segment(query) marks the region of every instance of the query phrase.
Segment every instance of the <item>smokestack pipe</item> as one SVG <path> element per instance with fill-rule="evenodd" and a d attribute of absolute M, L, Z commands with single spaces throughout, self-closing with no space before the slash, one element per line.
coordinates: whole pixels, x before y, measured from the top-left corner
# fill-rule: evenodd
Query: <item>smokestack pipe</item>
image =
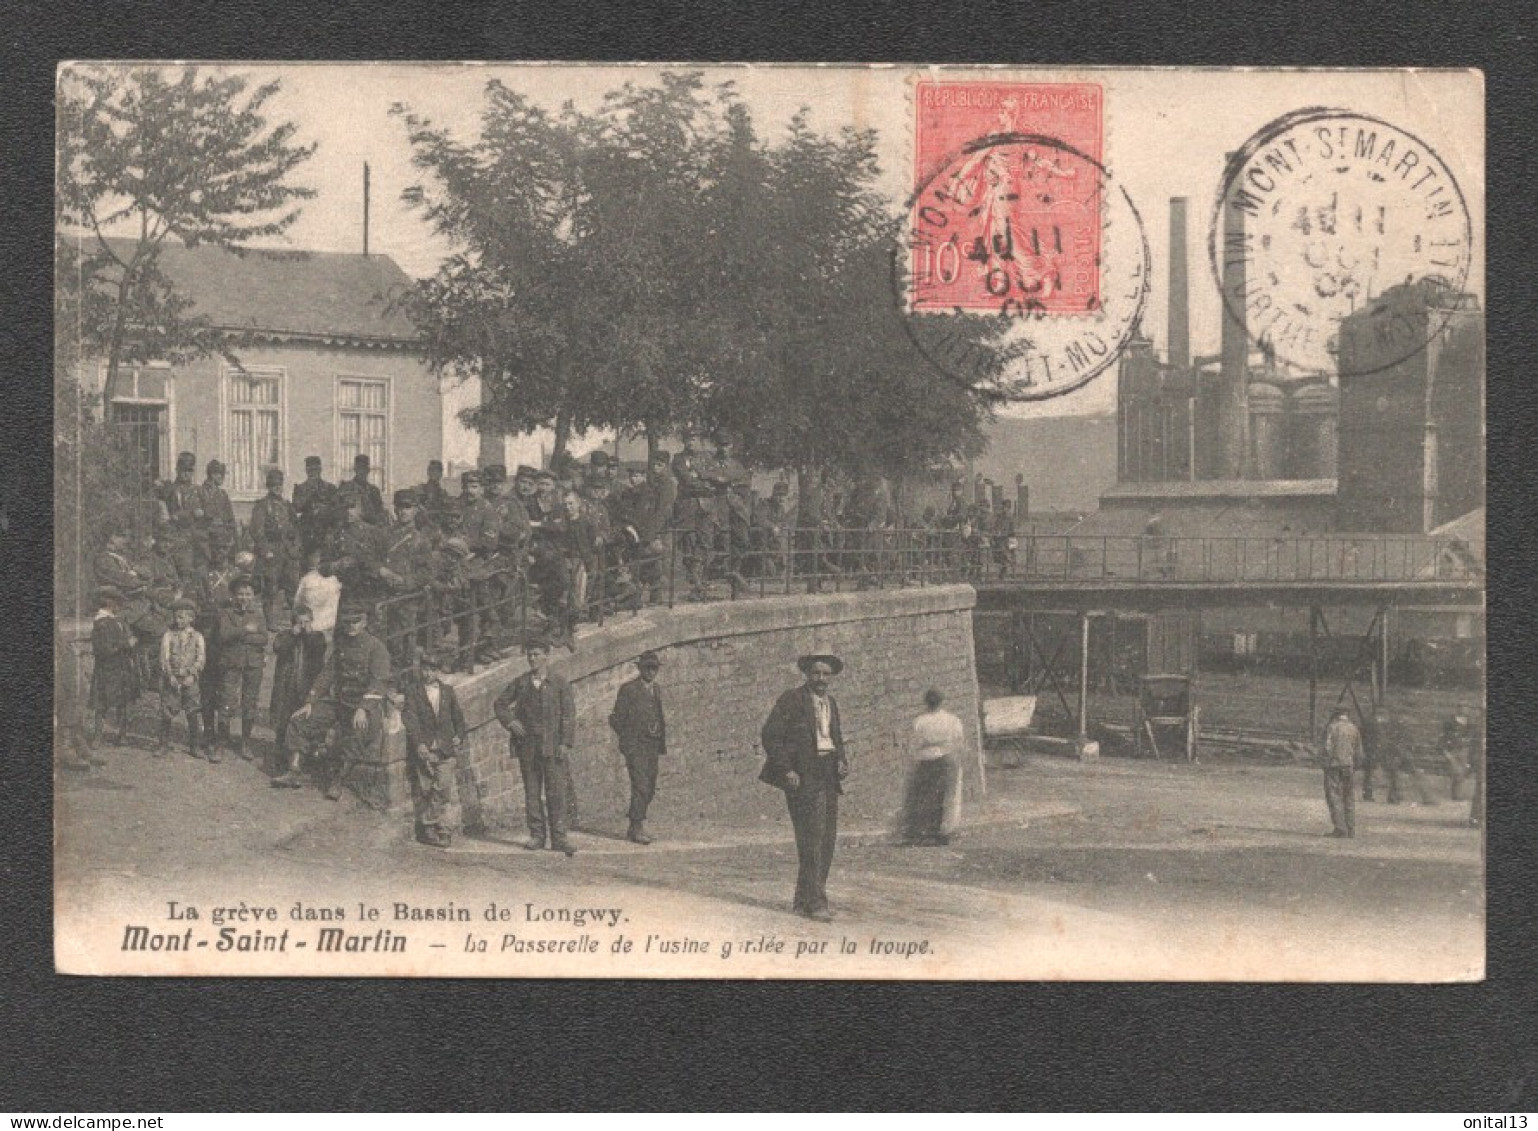
<path fill-rule="evenodd" d="M 1247 477 L 1248 427 L 1248 363 L 1249 341 L 1244 311 L 1248 296 L 1246 268 L 1249 255 L 1243 211 L 1230 199 L 1225 202 L 1222 290 L 1224 296 L 1217 414 L 1216 477 L 1222 479 L 1242 479 Z"/>
<path fill-rule="evenodd" d="M 362 252 L 365 257 L 369 255 L 370 198 L 370 168 L 368 163 L 364 161 L 363 168 L 363 225 Z"/>
<path fill-rule="evenodd" d="M 1168 363 L 1177 370 L 1184 371 L 1190 367 L 1189 324 L 1189 297 L 1187 239 L 1187 198 L 1176 197 L 1170 199 L 1170 242 L 1167 348 Z"/>

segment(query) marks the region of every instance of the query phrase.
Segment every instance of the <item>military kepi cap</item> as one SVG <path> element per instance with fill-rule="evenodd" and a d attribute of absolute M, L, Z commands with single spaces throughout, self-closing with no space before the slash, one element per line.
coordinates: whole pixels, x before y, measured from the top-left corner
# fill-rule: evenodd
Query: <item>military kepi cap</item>
<path fill-rule="evenodd" d="M 119 588 L 109 585 L 103 585 L 96 589 L 94 595 L 98 603 L 123 603 L 123 594 Z"/>
<path fill-rule="evenodd" d="M 323 464 L 320 456 L 316 455 L 307 456 L 304 462 L 306 468 L 320 468 Z"/>
<path fill-rule="evenodd" d="M 473 484 L 481 484 L 482 480 L 482 476 L 480 472 L 472 469 L 462 472 L 460 476 L 460 480 L 463 485 Z"/>
<path fill-rule="evenodd" d="M 418 493 L 412 488 L 403 488 L 394 492 L 393 499 L 394 508 L 418 507 L 419 503 Z"/>
<path fill-rule="evenodd" d="M 354 457 L 354 468 L 366 468 L 370 466 L 370 458 L 367 453 L 359 453 Z"/>
<path fill-rule="evenodd" d="M 266 472 L 265 481 L 268 486 L 281 485 L 284 481 L 285 476 L 283 471 L 278 468 L 271 468 Z"/>
<path fill-rule="evenodd" d="M 655 651 L 647 651 L 640 656 L 637 661 L 638 668 L 660 668 L 662 664 L 660 657 Z"/>
<path fill-rule="evenodd" d="M 206 469 L 206 473 L 210 475 L 225 473 L 227 467 L 220 461 L 215 459 L 208 462 Z"/>
<path fill-rule="evenodd" d="M 367 618 L 368 612 L 366 607 L 360 604 L 343 604 L 338 611 L 337 618 L 339 622 L 353 623 Z"/>
<path fill-rule="evenodd" d="M 537 468 L 524 464 L 520 464 L 516 470 L 516 477 L 522 479 L 533 479 L 537 477 L 539 473 Z"/>
<path fill-rule="evenodd" d="M 829 667 L 831 674 L 836 675 L 840 674 L 844 667 L 844 662 L 837 656 L 830 654 L 809 654 L 798 658 L 797 667 L 805 674 L 810 674 L 814 664 L 820 663 Z"/>
<path fill-rule="evenodd" d="M 177 470 L 195 470 L 196 464 L 196 458 L 194 453 L 189 451 L 184 451 L 179 453 L 176 462 L 176 466 Z"/>

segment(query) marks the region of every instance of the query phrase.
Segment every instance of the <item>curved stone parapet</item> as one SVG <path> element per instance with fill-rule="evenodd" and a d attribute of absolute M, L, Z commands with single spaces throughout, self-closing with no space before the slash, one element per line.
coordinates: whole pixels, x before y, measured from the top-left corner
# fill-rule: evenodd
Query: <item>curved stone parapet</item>
<path fill-rule="evenodd" d="M 659 831 L 684 830 L 695 820 L 751 825 L 785 820 L 781 794 L 759 782 L 759 731 L 777 695 L 802 681 L 794 661 L 805 652 L 835 652 L 848 665 L 834 686 L 853 763 L 844 803 L 853 819 L 884 820 L 900 800 L 903 744 L 926 687 L 938 686 L 965 725 L 973 755 L 979 746 L 978 695 L 971 617 L 977 594 L 966 584 L 840 594 L 789 596 L 644 610 L 579 634 L 575 652 L 556 651 L 551 668 L 574 684 L 579 733 L 573 768 L 578 798 L 578 826 L 586 831 L 623 834 L 629 782 L 608 719 L 618 687 L 637 673 L 633 661 L 648 649 L 660 653 L 670 749 L 662 764 L 652 818 Z M 527 665 L 517 658 L 455 681 L 473 740 L 456 773 L 465 826 L 471 830 L 514 831 L 522 829 L 522 785 L 503 730 L 492 714 L 492 701 Z M 976 788 L 975 761 L 964 778 Z"/>

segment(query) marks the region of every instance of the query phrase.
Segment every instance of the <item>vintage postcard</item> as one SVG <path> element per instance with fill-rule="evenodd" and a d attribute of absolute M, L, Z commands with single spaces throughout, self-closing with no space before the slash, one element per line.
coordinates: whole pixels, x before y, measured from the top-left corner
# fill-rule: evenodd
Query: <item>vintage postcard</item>
<path fill-rule="evenodd" d="M 178 64 L 68 63 L 57 71 L 55 798 L 55 965 L 76 975 L 1462 981 L 1484 977 L 1484 87 L 1478 72 L 1018 68 L 898 65 Z"/>

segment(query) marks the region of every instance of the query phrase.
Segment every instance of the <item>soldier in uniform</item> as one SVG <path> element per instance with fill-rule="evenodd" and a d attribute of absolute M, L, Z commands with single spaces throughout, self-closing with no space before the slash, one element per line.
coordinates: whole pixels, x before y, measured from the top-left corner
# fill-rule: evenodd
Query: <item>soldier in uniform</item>
<path fill-rule="evenodd" d="M 338 504 L 345 509 L 345 523 L 332 532 L 329 550 L 323 560 L 322 573 L 339 578 L 342 588 L 341 601 L 363 607 L 373 618 L 377 603 L 388 594 L 388 581 L 382 574 L 386 547 L 384 531 L 364 519 L 365 496 L 351 480 L 338 490 Z"/>
<path fill-rule="evenodd" d="M 322 478 L 322 462 L 320 457 L 312 455 L 305 459 L 306 479 L 295 485 L 293 492 L 293 507 L 300 529 L 302 547 L 305 554 L 324 547 L 331 522 L 338 488 Z"/>
<path fill-rule="evenodd" d="M 393 501 L 397 520 L 389 529 L 382 574 L 391 592 L 391 599 L 385 606 L 384 637 L 396 670 L 407 668 L 416 661 L 420 627 L 427 611 L 421 606 L 427 596 L 426 587 L 429 579 L 431 546 L 429 539 L 416 522 L 419 498 L 414 488 L 395 491 Z"/>
<path fill-rule="evenodd" d="M 305 704 L 292 716 L 287 739 L 300 756 L 317 753 L 333 727 L 337 735 L 320 766 L 324 792 L 328 800 L 338 800 L 348 771 L 362 755 L 380 743 L 384 704 L 390 673 L 390 660 L 385 646 L 367 631 L 368 613 L 362 606 L 344 605 L 338 616 L 339 632 Z"/>
<path fill-rule="evenodd" d="M 674 456 L 672 469 L 678 485 L 676 517 L 680 540 L 679 549 L 690 588 L 689 597 L 696 600 L 704 600 L 715 553 L 715 541 L 719 526 L 714 485 L 704 472 L 711 469 L 708 461 L 698 456 L 686 437 L 684 449 Z"/>
<path fill-rule="evenodd" d="M 427 464 L 427 481 L 416 489 L 419 499 L 418 522 L 426 529 L 443 533 L 447 513 L 451 505 L 451 497 L 443 484 L 444 465 L 441 460 L 433 459 Z"/>
<path fill-rule="evenodd" d="M 284 475 L 281 469 L 273 468 L 266 472 L 267 495 L 254 504 L 248 529 L 257 563 L 257 578 L 269 627 L 273 627 L 280 602 L 288 602 L 297 587 L 300 574 L 299 526 L 294 507 L 283 497 Z"/>
<path fill-rule="evenodd" d="M 165 510 L 170 536 L 169 550 L 176 565 L 178 575 L 184 579 L 197 577 L 205 565 L 205 548 L 201 545 L 197 525 L 201 517 L 201 508 L 197 497 L 198 489 L 193 480 L 195 474 L 196 458 L 194 453 L 185 451 L 178 454 L 174 481 L 164 484 L 159 494 L 159 501 Z"/>
<path fill-rule="evenodd" d="M 371 458 L 365 453 L 358 453 L 354 460 L 354 477 L 347 485 L 357 490 L 362 500 L 362 517 L 365 522 L 378 527 L 383 527 L 389 525 L 389 516 L 385 508 L 379 488 L 370 482 Z"/>
<path fill-rule="evenodd" d="M 500 516 L 484 496 L 483 474 L 476 471 L 467 471 L 461 477 L 463 496 L 461 511 L 460 536 L 471 552 L 465 566 L 469 588 L 471 609 L 461 627 L 468 625 L 472 632 L 465 660 L 489 662 L 492 657 L 481 652 L 491 647 L 491 626 L 501 627 L 500 610 L 493 606 L 497 591 L 492 584 L 504 564 L 501 557 Z"/>
<path fill-rule="evenodd" d="M 451 627 L 456 631 L 457 643 L 447 670 L 473 671 L 476 640 L 476 613 L 471 598 L 467 564 L 472 552 L 464 539 L 456 535 L 445 539 L 433 550 L 430 560 L 430 582 L 431 618 L 427 627 L 426 651 L 435 652 L 443 648 Z"/>
<path fill-rule="evenodd" d="M 500 465 L 493 465 L 486 470 L 492 476 L 487 481 L 487 500 L 496 517 L 500 572 L 493 584 L 493 595 L 498 602 L 499 626 L 511 633 L 515 617 L 513 605 L 524 582 L 525 568 L 533 533 L 525 506 L 516 496 L 507 493 L 506 469 Z"/>
<path fill-rule="evenodd" d="M 219 612 L 219 634 L 218 732 L 216 737 L 211 736 L 207 760 L 218 763 L 217 743 L 232 740 L 232 720 L 239 718 L 240 724 L 237 752 L 242 760 L 250 760 L 252 754 L 250 744 L 260 703 L 260 694 L 269 639 L 265 614 L 257 605 L 254 582 L 247 576 L 239 576 L 231 584 L 233 603 Z"/>
<path fill-rule="evenodd" d="M 216 459 L 207 463 L 205 483 L 198 489 L 198 505 L 202 513 L 199 523 L 209 562 L 220 564 L 228 562 L 234 548 L 237 530 L 232 503 L 223 486 L 226 470 L 222 462 Z"/>
<path fill-rule="evenodd" d="M 531 565 L 528 576 L 530 585 L 538 592 L 539 611 L 544 618 L 559 622 L 568 604 L 568 573 L 564 555 L 566 517 L 560 501 L 554 473 L 543 469 L 536 474 L 536 493 L 529 505 L 531 509 L 531 526 L 534 530 Z"/>

